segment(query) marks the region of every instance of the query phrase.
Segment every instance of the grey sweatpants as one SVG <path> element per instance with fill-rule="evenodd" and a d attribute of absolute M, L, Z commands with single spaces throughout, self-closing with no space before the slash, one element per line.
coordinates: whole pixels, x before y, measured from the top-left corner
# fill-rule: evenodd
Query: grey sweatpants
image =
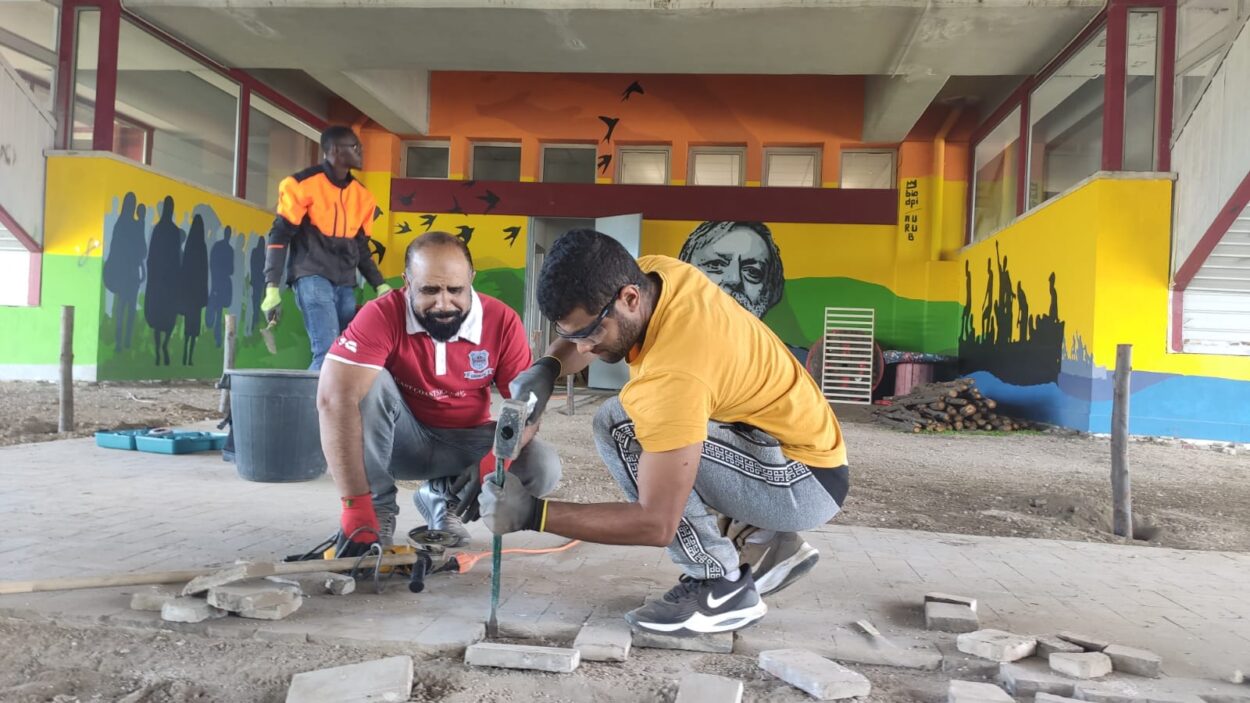
<path fill-rule="evenodd" d="M 712 421 L 709 426 L 696 479 L 674 539 L 667 549 L 674 562 L 695 579 L 718 578 L 739 567 L 739 553 L 731 540 L 720 533 L 716 516 L 709 508 L 731 518 L 765 530 L 794 533 L 827 523 L 841 509 L 805 464 L 788 459 L 782 454 L 778 441 L 761 430 Z M 605 402 L 594 418 L 594 437 L 597 448 L 609 470 L 630 500 L 638 500 L 638 465 L 642 450 L 635 437 L 634 424 L 616 397 Z"/>
<path fill-rule="evenodd" d="M 363 428 L 365 469 L 376 512 L 380 515 L 398 515 L 396 480 L 425 480 L 455 477 L 471 466 L 476 467 L 493 446 L 495 425 L 493 421 L 476 427 L 449 429 L 428 427 L 418 422 L 405 402 L 391 375 L 383 369 L 360 405 Z M 561 464 L 555 449 L 549 444 L 535 438 L 524 447 L 509 469 L 534 496 L 543 496 L 553 491 L 561 476 Z"/>

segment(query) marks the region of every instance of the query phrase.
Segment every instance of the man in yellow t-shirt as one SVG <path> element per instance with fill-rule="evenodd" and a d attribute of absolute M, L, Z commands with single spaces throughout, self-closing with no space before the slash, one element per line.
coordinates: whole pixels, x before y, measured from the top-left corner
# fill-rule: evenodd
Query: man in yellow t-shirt
<path fill-rule="evenodd" d="M 538 283 L 538 303 L 560 337 L 547 354 L 511 384 L 512 398 L 535 393 L 543 406 L 558 375 L 579 372 L 595 356 L 609 363 L 627 359 L 631 376 L 618 397 L 605 402 L 594 419 L 594 438 L 601 457 L 631 502 L 586 504 L 545 501 L 528 494 L 520 482 L 508 477 L 500 487 L 487 480 L 481 500 L 483 522 L 497 535 L 529 528 L 598 543 L 665 546 L 686 575 L 668 594 L 625 615 L 633 627 L 678 635 L 733 631 L 755 622 L 768 611 L 761 597 L 785 587 L 814 567 L 819 554 L 796 533 L 825 524 L 839 511 L 848 489 L 846 451 L 839 424 L 811 376 L 769 328 L 691 265 L 669 257 L 647 256 L 635 260 L 616 240 L 594 230 L 573 230 L 557 240 L 547 255 Z"/>

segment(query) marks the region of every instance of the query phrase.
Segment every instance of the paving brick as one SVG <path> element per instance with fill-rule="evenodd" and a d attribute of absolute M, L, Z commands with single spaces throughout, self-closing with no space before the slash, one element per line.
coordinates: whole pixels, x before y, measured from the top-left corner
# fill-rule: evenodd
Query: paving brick
<path fill-rule="evenodd" d="M 761 651 L 759 658 L 760 668 L 819 700 L 838 700 L 856 697 L 868 696 L 871 692 L 871 682 L 861 674 L 807 650 L 795 649 Z"/>
<path fill-rule="evenodd" d="M 1076 681 L 1056 674 L 1050 670 L 1048 664 L 1035 659 L 1030 660 L 1001 663 L 998 679 L 1011 694 L 1020 697 L 1034 696 L 1039 693 L 1048 693 L 1064 696 L 1070 696 L 1074 694 Z"/>
<path fill-rule="evenodd" d="M 1080 679 L 1087 679 L 1098 678 L 1110 674 L 1112 670 L 1112 661 L 1109 656 L 1101 652 L 1092 652 L 1070 653 L 1058 652 L 1050 655 L 1048 660 L 1050 668 L 1055 672 Z"/>
<path fill-rule="evenodd" d="M 164 604 L 161 611 L 161 618 L 169 622 L 196 623 L 211 619 L 223 617 L 227 615 L 226 611 L 211 606 L 203 599 L 191 597 L 179 597 Z"/>
<path fill-rule="evenodd" d="M 302 605 L 304 599 L 297 597 L 292 600 L 280 604 L 258 608 L 244 609 L 236 612 L 240 617 L 263 620 L 281 620 L 297 611 Z"/>
<path fill-rule="evenodd" d="M 178 597 L 181 589 L 168 585 L 153 585 L 131 594 L 130 609 L 141 611 L 161 611 L 164 604 Z"/>
<path fill-rule="evenodd" d="M 1060 639 L 1082 647 L 1086 651 L 1091 651 L 1100 652 L 1106 649 L 1110 644 L 1109 642 L 1101 639 L 1080 633 L 1070 632 L 1066 631 L 1060 633 L 1056 636 Z"/>
<path fill-rule="evenodd" d="M 187 583 L 182 590 L 182 595 L 187 596 L 200 594 L 206 592 L 211 588 L 245 580 L 274 575 L 274 564 L 265 562 L 237 564 L 212 573 L 200 576 Z"/>
<path fill-rule="evenodd" d="M 273 608 L 289 604 L 301 598 L 299 588 L 277 584 L 267 581 L 239 582 L 210 588 L 207 594 L 207 600 L 210 605 L 232 612 Z"/>
<path fill-rule="evenodd" d="M 732 633 L 721 633 L 700 635 L 689 637 L 680 637 L 662 634 L 640 629 L 633 631 L 633 646 L 643 648 L 673 649 L 678 650 L 714 653 L 729 653 L 733 651 L 734 641 Z"/>
<path fill-rule="evenodd" d="M 632 634 L 628 625 L 621 621 L 603 621 L 584 625 L 576 637 L 573 645 L 581 654 L 582 660 L 595 661 L 609 661 L 622 662 L 627 660 L 632 643 Z"/>
<path fill-rule="evenodd" d="M 1049 660 L 1049 656 L 1054 653 L 1080 653 L 1086 651 L 1082 646 L 1061 639 L 1057 636 L 1053 635 L 1043 635 L 1037 637 L 1037 645 L 1036 656 L 1044 660 Z"/>
<path fill-rule="evenodd" d="M 839 628 L 833 631 L 833 643 L 827 652 L 829 658 L 837 661 L 934 671 L 942 666 L 943 656 L 931 642 L 909 638 L 892 639 L 881 636 L 869 636 L 858 631 Z"/>
<path fill-rule="evenodd" d="M 555 673 L 570 673 L 576 670 L 580 662 L 580 653 L 575 649 L 491 643 L 478 643 L 468 647 L 465 652 L 465 661 L 467 665 L 543 671 Z"/>
<path fill-rule="evenodd" d="M 1159 691 L 1123 682 L 1100 682 L 1098 683 L 1078 683 L 1074 693 L 1078 700 L 1087 701 L 1091 703 L 1207 703 L 1206 698 L 1195 694 L 1174 693 Z"/>
<path fill-rule="evenodd" d="M 925 603 L 925 619 L 926 629 L 957 633 L 965 633 L 974 632 L 979 629 L 979 622 L 976 612 L 966 605 L 932 601 Z"/>
<path fill-rule="evenodd" d="M 677 696 L 674 703 L 740 703 L 743 693 L 743 685 L 741 681 L 715 675 L 696 673 L 690 673 L 683 676 L 680 682 Z"/>
<path fill-rule="evenodd" d="M 397 656 L 360 663 L 296 674 L 293 678 L 286 697 L 286 703 L 355 703 L 360 702 L 407 701 L 411 694 L 414 679 L 413 662 L 411 656 Z"/>
<path fill-rule="evenodd" d="M 1013 698 L 999 687 L 992 684 L 957 680 L 949 681 L 947 703 L 1014 703 Z"/>
<path fill-rule="evenodd" d="M 485 638 L 485 623 L 480 620 L 473 620 L 448 616 L 436 620 L 417 634 L 415 640 L 417 647 L 424 653 L 438 656 L 459 657 L 467 647 L 479 642 Z"/>
<path fill-rule="evenodd" d="M 970 597 L 937 592 L 931 592 L 924 595 L 924 603 L 932 602 L 956 604 L 968 606 L 972 611 L 977 612 L 977 599 Z"/>
<path fill-rule="evenodd" d="M 1145 677 L 1158 678 L 1161 674 L 1162 658 L 1150 651 L 1118 645 L 1110 645 L 1103 652 L 1109 657 L 1114 670 Z"/>
<path fill-rule="evenodd" d="M 962 652 L 999 662 L 1013 662 L 1030 656 L 1036 651 L 1036 639 L 993 629 L 986 629 L 957 635 L 957 647 Z"/>
<path fill-rule="evenodd" d="M 355 579 L 343 574 L 331 572 L 315 572 L 304 574 L 291 574 L 266 577 L 266 580 L 271 582 L 297 586 L 306 595 L 330 594 L 335 595 L 346 595 L 354 592 L 357 586 Z"/>

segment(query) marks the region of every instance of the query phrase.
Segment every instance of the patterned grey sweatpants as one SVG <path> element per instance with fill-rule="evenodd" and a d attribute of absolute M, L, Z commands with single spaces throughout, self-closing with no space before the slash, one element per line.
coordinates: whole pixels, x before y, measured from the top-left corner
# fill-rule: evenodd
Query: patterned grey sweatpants
<path fill-rule="evenodd" d="M 717 513 L 768 531 L 795 532 L 811 529 L 829 521 L 841 508 L 805 464 L 785 458 L 776 439 L 755 428 L 712 421 L 709 425 L 696 480 L 674 539 L 667 549 L 674 562 L 695 579 L 718 578 L 740 566 L 736 545 L 718 529 Z M 597 449 L 608 468 L 631 502 L 638 499 L 637 476 L 641 447 L 635 438 L 634 425 L 616 396 L 605 402 L 594 418 L 594 437 Z"/>

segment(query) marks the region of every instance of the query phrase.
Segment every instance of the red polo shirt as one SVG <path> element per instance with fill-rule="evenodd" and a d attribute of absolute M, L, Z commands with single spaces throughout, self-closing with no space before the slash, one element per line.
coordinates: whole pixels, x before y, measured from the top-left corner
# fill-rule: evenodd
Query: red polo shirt
<path fill-rule="evenodd" d="M 405 289 L 393 291 L 365 305 L 327 353 L 327 358 L 336 362 L 387 370 L 391 374 L 414 417 L 424 425 L 441 428 L 464 428 L 478 426 L 490 421 L 491 387 L 493 382 L 505 399 L 509 397 L 508 384 L 532 363 L 523 323 L 516 312 L 499 300 L 473 292 L 470 312 L 456 337 L 444 343 L 434 341 L 412 314 Z"/>

